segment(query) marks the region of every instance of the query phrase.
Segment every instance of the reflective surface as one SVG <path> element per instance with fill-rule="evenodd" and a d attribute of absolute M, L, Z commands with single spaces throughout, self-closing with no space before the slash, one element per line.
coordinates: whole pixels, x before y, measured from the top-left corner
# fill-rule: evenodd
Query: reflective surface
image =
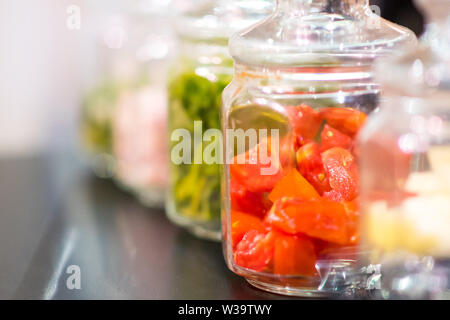
<path fill-rule="evenodd" d="M 252 289 L 246 282 L 228 271 L 223 260 L 220 244 L 198 240 L 185 231 L 170 224 L 162 212 L 145 209 L 109 182 L 92 178 L 87 171 L 77 164 L 72 154 L 64 157 L 42 156 L 31 159 L 10 158 L 0 160 L 0 299 L 269 299 L 282 298 Z M 66 282 L 69 276 L 66 272 L 69 265 L 78 265 L 81 270 L 81 290 L 67 290 Z"/>

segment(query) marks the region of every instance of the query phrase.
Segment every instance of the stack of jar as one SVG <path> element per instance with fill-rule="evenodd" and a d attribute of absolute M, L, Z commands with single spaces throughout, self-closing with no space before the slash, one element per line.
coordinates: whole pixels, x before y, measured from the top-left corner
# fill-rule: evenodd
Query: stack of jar
<path fill-rule="evenodd" d="M 131 51 L 148 64 L 163 70 L 154 78 L 135 73 L 132 81 L 119 90 L 119 81 L 109 81 L 92 95 L 85 110 L 85 133 L 95 150 L 114 157 L 117 180 L 155 201 L 153 190 L 164 190 L 166 176 L 164 166 L 169 163 L 169 182 L 165 204 L 168 218 L 202 238 L 218 240 L 222 237 L 225 260 L 230 269 L 258 288 L 280 294 L 311 297 L 342 293 L 346 287 L 362 285 L 347 279 L 362 270 L 380 270 L 383 297 L 436 297 L 447 290 L 450 249 L 450 214 L 450 137 L 448 108 L 450 73 L 448 69 L 450 38 L 450 0 L 417 0 L 432 21 L 424 38 L 428 46 L 417 48 L 415 35 L 407 29 L 387 21 L 373 13 L 368 0 L 277 0 L 275 8 L 272 1 L 204 0 L 177 19 L 176 30 L 179 42 L 179 55 L 168 75 L 168 94 L 164 90 L 165 72 L 172 41 L 154 46 L 147 44 Z M 206 161 L 205 154 L 215 149 L 215 161 Z M 169 140 L 164 124 L 167 100 Z M 384 59 L 375 78 L 373 66 Z M 401 280 L 406 278 L 410 280 L 407 287 Z M 164 152 L 168 139 L 170 148 Z"/>

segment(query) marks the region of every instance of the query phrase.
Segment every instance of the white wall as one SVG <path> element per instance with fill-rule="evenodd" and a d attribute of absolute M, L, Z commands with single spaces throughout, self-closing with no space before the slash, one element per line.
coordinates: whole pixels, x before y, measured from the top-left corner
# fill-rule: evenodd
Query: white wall
<path fill-rule="evenodd" d="M 113 7 L 118 1 L 98 0 L 0 0 L 0 156 L 35 153 L 46 149 L 50 146 L 67 147 L 75 142 L 77 116 L 83 84 L 94 72 L 94 27 L 109 8 Z M 78 5 L 81 9 L 81 30 L 69 30 L 66 23 L 69 15 L 66 11 L 70 4 Z"/>

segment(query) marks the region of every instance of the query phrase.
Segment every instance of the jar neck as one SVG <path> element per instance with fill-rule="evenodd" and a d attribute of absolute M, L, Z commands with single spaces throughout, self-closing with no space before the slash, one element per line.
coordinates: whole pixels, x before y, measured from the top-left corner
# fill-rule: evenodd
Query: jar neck
<path fill-rule="evenodd" d="M 369 7 L 369 0 L 277 0 L 277 10 L 280 12 L 303 15 L 310 13 L 326 12 L 331 13 L 350 13 L 356 10 Z"/>
<path fill-rule="evenodd" d="M 355 84 L 359 86 L 374 88 L 372 69 L 367 65 L 357 66 L 349 68 L 332 66 L 308 67 L 267 67 L 251 66 L 238 63 L 234 63 L 234 70 L 235 80 L 248 85 L 263 86 L 269 86 L 275 84 L 286 83 L 290 85 L 297 84 L 297 85 L 306 86 L 313 91 L 319 88 L 332 90 L 331 88 L 338 90 L 343 86 L 348 88 Z"/>

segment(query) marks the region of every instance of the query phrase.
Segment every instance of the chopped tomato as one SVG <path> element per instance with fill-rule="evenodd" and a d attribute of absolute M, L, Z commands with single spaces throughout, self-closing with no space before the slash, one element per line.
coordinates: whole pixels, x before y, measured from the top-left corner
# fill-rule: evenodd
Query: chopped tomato
<path fill-rule="evenodd" d="M 342 194 L 339 192 L 335 190 L 330 190 L 332 191 L 326 192 L 323 195 L 324 198 L 332 201 L 339 202 L 345 201 L 345 200 Z"/>
<path fill-rule="evenodd" d="M 346 149 L 350 149 L 353 145 L 353 139 L 348 136 L 326 124 L 323 129 L 321 133 L 321 151 L 325 151 L 334 147 L 340 147 Z"/>
<path fill-rule="evenodd" d="M 358 110 L 349 108 L 327 108 L 320 111 L 320 114 L 327 123 L 340 131 L 345 134 L 352 136 L 356 135 L 360 129 L 364 124 L 367 118 L 366 114 Z"/>
<path fill-rule="evenodd" d="M 354 205 L 346 203 L 338 203 L 333 201 L 323 200 L 313 200 L 307 201 L 289 198 L 284 198 L 278 200 L 273 206 L 270 212 L 266 217 L 265 222 L 289 234 L 297 234 L 302 233 L 314 238 L 342 245 L 352 244 L 356 241 L 355 228 L 355 222 L 358 218 L 358 214 Z"/>
<path fill-rule="evenodd" d="M 299 139 L 314 139 L 318 132 L 320 128 L 322 121 L 320 114 L 309 106 L 307 105 L 301 105 L 297 106 L 291 106 L 285 107 L 288 113 L 292 124 L 295 136 Z"/>
<path fill-rule="evenodd" d="M 318 144 L 314 142 L 310 142 L 302 147 L 298 150 L 296 155 L 297 161 L 297 167 L 300 173 L 317 191 L 321 195 L 325 192 L 330 191 L 331 189 L 329 182 L 324 169 Z"/>
<path fill-rule="evenodd" d="M 318 239 L 314 239 L 314 245 L 317 256 L 319 256 L 330 253 L 331 252 L 335 252 L 339 250 L 342 246 L 337 244 Z"/>
<path fill-rule="evenodd" d="M 333 190 L 333 195 L 327 197 L 334 199 L 336 196 L 337 200 L 342 200 L 350 201 L 356 198 L 358 194 L 359 183 L 358 170 L 355 158 L 349 151 L 339 147 L 335 147 L 322 153 L 322 160 L 330 185 Z M 340 198 L 337 196 L 340 195 Z"/>
<path fill-rule="evenodd" d="M 239 211 L 254 215 L 259 217 L 263 217 L 270 209 L 272 205 L 271 201 L 266 198 L 264 193 L 258 193 L 252 192 L 248 190 L 241 184 L 235 179 L 231 179 L 230 184 L 231 209 L 235 211 Z"/>
<path fill-rule="evenodd" d="M 311 142 L 313 142 L 313 140 L 307 139 L 302 138 L 304 137 L 298 136 L 294 136 L 294 150 L 296 151 L 303 146 Z"/>
<path fill-rule="evenodd" d="M 348 214 L 347 216 L 349 220 L 347 227 L 348 232 L 350 239 L 349 245 L 353 245 L 359 243 L 360 237 L 360 216 L 358 207 L 359 203 L 358 199 L 353 201 L 349 202 L 341 202 L 345 207 Z"/>
<path fill-rule="evenodd" d="M 309 237 L 302 235 L 287 235 L 280 232 L 277 232 L 275 243 L 274 262 L 274 274 L 281 275 L 313 276 L 317 274 L 315 266 L 316 262 L 316 256 L 313 242 Z"/>
<path fill-rule="evenodd" d="M 277 184 L 268 197 L 270 201 L 274 202 L 280 198 L 285 197 L 290 197 L 303 199 L 305 200 L 316 199 L 320 198 L 320 196 L 311 184 L 295 169 L 291 169 Z"/>
<path fill-rule="evenodd" d="M 252 215 L 232 210 L 231 213 L 231 228 L 232 244 L 233 248 L 241 241 L 246 232 L 251 230 L 255 230 L 259 232 L 264 232 L 264 228 L 261 219 Z"/>
<path fill-rule="evenodd" d="M 238 244 L 234 253 L 234 260 L 236 264 L 242 267 L 256 271 L 263 271 L 268 269 L 273 260 L 274 254 L 275 236 L 273 232 L 265 233 L 258 232 L 257 230 L 251 230 L 246 233 Z"/>
<path fill-rule="evenodd" d="M 271 139 L 266 139 L 251 149 L 249 149 L 245 154 L 236 156 L 230 166 L 230 171 L 233 179 L 237 179 L 239 183 L 243 185 L 248 190 L 252 192 L 270 192 L 276 184 L 283 176 L 283 170 L 280 158 L 280 148 L 272 147 Z"/>
<path fill-rule="evenodd" d="M 310 142 L 299 149 L 296 154 L 297 165 L 300 173 L 303 174 L 316 168 L 320 168 L 322 166 L 322 162 L 319 148 L 318 144 L 314 142 Z"/>

